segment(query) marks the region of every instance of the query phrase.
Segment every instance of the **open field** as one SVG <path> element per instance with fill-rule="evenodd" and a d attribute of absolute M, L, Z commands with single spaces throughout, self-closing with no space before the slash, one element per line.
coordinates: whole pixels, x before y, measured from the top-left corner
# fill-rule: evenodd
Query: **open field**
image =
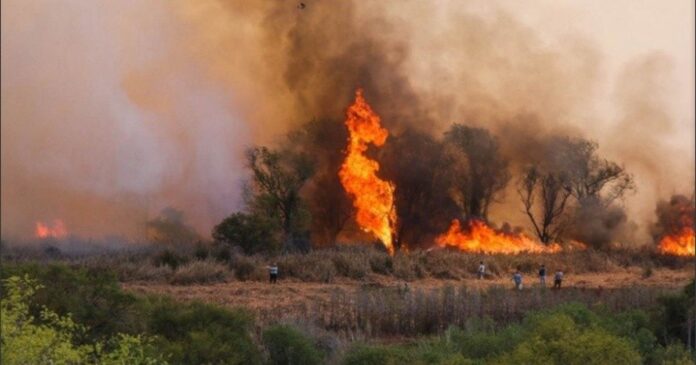
<path fill-rule="evenodd" d="M 408 282 L 378 275 L 373 275 L 361 281 L 344 279 L 331 283 L 306 283 L 293 278 L 282 280 L 276 285 L 255 281 L 232 281 L 223 283 L 197 284 L 184 286 L 153 282 L 129 282 L 121 284 L 125 290 L 142 294 L 165 294 L 181 300 L 199 300 L 231 307 L 241 306 L 259 311 L 274 310 L 284 312 L 289 309 L 305 306 L 310 307 L 330 302 L 333 295 L 355 296 L 360 291 L 372 289 L 382 289 L 403 290 L 405 284 L 412 291 L 424 291 L 439 290 L 445 287 L 466 287 L 472 290 L 488 289 L 494 287 L 513 288 L 510 278 L 498 277 L 481 280 L 470 278 L 459 280 L 433 279 L 425 279 Z M 693 268 L 686 268 L 678 270 L 664 269 L 655 269 L 650 277 L 643 277 L 643 270 L 634 267 L 611 273 L 585 273 L 567 276 L 564 281 L 564 290 L 571 288 L 582 289 L 598 293 L 605 290 L 635 287 L 661 288 L 667 291 L 681 288 L 694 278 Z M 527 292 L 539 288 L 536 277 L 526 277 Z"/>

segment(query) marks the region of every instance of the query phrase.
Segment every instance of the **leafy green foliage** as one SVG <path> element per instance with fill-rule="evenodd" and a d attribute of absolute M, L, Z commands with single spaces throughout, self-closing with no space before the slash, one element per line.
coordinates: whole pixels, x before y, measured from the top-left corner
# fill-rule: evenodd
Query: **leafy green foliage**
<path fill-rule="evenodd" d="M 230 311 L 210 305 L 197 302 L 183 304 L 164 298 L 150 298 L 142 304 L 142 311 L 147 314 L 147 328 L 150 333 L 158 336 L 157 346 L 162 351 L 170 355 L 169 360 L 174 364 L 260 364 L 260 355 L 251 338 L 252 318 L 248 313 L 240 310 Z"/>
<path fill-rule="evenodd" d="M 276 365 L 283 365 L 300 364 L 311 365 L 320 363 L 322 355 L 315 347 L 311 340 L 297 330 L 287 325 L 277 325 L 266 329 L 263 333 L 263 342 L 269 354 L 270 363 Z"/>
<path fill-rule="evenodd" d="M 226 218 L 213 229 L 212 235 L 215 240 L 239 247 L 247 254 L 251 254 L 259 252 L 277 252 L 281 245 L 275 225 L 269 219 L 257 214 L 235 213 Z"/>
<path fill-rule="evenodd" d="M 2 364 L 75 364 L 84 363 L 153 365 L 167 363 L 158 356 L 152 355 L 153 351 L 148 337 L 119 334 L 109 340 L 112 350 L 107 352 L 103 343 L 75 344 L 74 339 L 81 336 L 87 328 L 74 322 L 70 316 L 61 316 L 45 307 L 41 308 L 39 317 L 35 317 L 30 313 L 31 301 L 42 287 L 37 281 L 26 274 L 22 277 L 12 276 L 4 281 L 4 292 L 1 308 Z"/>
<path fill-rule="evenodd" d="M 2 269 L 2 277 L 18 276 L 23 277 L 27 274 L 43 285 L 36 289 L 29 310 L 31 315 L 37 318 L 41 318 L 40 314 L 45 307 L 61 316 L 71 315 L 72 319 L 86 328 L 83 332 L 76 333 L 76 339 L 79 344 L 102 340 L 119 332 L 134 334 L 143 330 L 138 318 L 139 314 L 132 310 L 136 300 L 133 295 L 123 292 L 118 285 L 114 275 L 104 270 L 92 270 L 84 268 L 72 268 L 65 265 L 49 265 L 27 264 L 25 265 L 4 265 Z"/>
<path fill-rule="evenodd" d="M 247 151 L 248 166 L 252 172 L 251 196 L 250 206 L 252 210 L 270 219 L 279 225 L 284 235 L 283 241 L 293 243 L 296 236 L 302 236 L 306 231 L 309 224 L 309 215 L 300 196 L 300 191 L 308 179 L 313 175 L 315 166 L 311 158 L 305 153 L 299 153 L 289 150 L 274 150 L 264 147 L 256 147 Z"/>

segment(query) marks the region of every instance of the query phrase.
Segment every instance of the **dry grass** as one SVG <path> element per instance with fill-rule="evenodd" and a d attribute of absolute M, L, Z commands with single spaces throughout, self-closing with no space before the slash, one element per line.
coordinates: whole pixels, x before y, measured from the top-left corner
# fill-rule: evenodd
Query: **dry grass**
<path fill-rule="evenodd" d="M 195 260 L 178 267 L 169 279 L 169 283 L 177 285 L 203 284 L 208 283 L 225 282 L 230 274 L 229 270 L 226 266 L 217 262 L 205 260 Z"/>
<path fill-rule="evenodd" d="M 272 257 L 259 255 L 249 256 L 234 253 L 228 256 L 215 254 L 214 249 L 201 261 L 201 249 L 178 250 L 149 248 L 140 250 L 120 251 L 77 256 L 64 255 L 38 250 L 3 250 L 3 259 L 13 261 L 60 261 L 87 266 L 110 269 L 116 273 L 121 281 L 150 281 L 183 284 L 198 282 L 217 282 L 235 279 L 245 281 L 267 281 L 267 266 L 275 262 L 279 265 L 281 279 L 292 278 L 306 282 L 331 283 L 338 279 L 369 280 L 375 275 L 386 276 L 401 280 L 412 281 L 426 278 L 459 280 L 474 277 L 479 261 L 485 261 L 488 274 L 493 278 L 506 278 L 518 267 L 526 274 L 533 274 L 542 263 L 552 272 L 561 268 L 566 274 L 576 274 L 598 272 L 617 272 L 629 267 L 678 269 L 694 266 L 694 259 L 659 255 L 649 250 L 620 250 L 605 252 L 592 250 L 549 254 L 493 255 L 472 254 L 446 250 L 416 251 L 407 254 L 399 253 L 392 257 L 381 251 L 370 247 L 344 246 L 330 249 L 314 250 L 305 254 L 296 253 Z"/>

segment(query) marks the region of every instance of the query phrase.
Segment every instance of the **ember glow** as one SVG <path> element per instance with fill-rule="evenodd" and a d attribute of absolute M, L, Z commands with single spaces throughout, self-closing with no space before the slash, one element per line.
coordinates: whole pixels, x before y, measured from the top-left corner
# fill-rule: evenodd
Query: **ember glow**
<path fill-rule="evenodd" d="M 38 238 L 62 238 L 67 235 L 67 231 L 64 224 L 62 220 L 56 219 L 51 226 L 51 224 L 45 224 L 42 222 L 36 222 L 35 227 L 35 236 Z"/>
<path fill-rule="evenodd" d="M 379 148 L 385 143 L 389 132 L 380 126 L 380 118 L 366 102 L 362 94 L 362 90 L 358 89 L 356 93 L 355 101 L 346 112 L 347 118 L 345 122 L 349 132 L 349 138 L 346 157 L 339 172 L 339 177 L 344 188 L 353 199 L 353 204 L 356 209 L 356 221 L 363 230 L 371 233 L 382 242 L 390 254 L 394 254 L 393 239 L 393 229 L 396 223 L 396 215 L 393 196 L 395 187 L 392 183 L 381 179 L 376 174 L 380 167 L 378 162 L 369 158 L 365 154 L 370 143 Z"/>
<path fill-rule="evenodd" d="M 671 255 L 686 256 L 692 256 L 696 255 L 696 237 L 693 228 L 689 227 L 683 227 L 679 233 L 664 236 L 659 242 L 658 249 L 660 253 Z"/>
<path fill-rule="evenodd" d="M 466 252 L 471 252 L 492 254 L 492 253 L 515 254 L 524 252 L 541 253 L 556 253 L 561 251 L 561 246 L 555 243 L 546 246 L 523 234 L 518 234 L 499 232 L 488 226 L 485 222 L 478 220 L 470 220 L 467 225 L 466 229 L 462 229 L 459 220 L 455 219 L 446 233 L 441 235 L 436 238 L 437 245 L 441 247 L 454 247 Z"/>

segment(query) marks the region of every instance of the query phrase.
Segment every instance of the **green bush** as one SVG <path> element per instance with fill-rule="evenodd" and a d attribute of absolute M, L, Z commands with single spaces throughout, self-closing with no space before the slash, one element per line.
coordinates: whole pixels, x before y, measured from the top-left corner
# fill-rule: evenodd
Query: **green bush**
<path fill-rule="evenodd" d="M 405 353 L 399 351 L 394 347 L 369 346 L 357 345 L 352 348 L 345 356 L 342 363 L 344 365 L 400 365 L 410 362 Z"/>
<path fill-rule="evenodd" d="M 311 340 L 295 329 L 286 325 L 277 325 L 266 329 L 263 333 L 263 339 L 264 345 L 269 355 L 270 364 L 279 365 L 283 365 L 302 364 L 307 365 L 320 364 L 322 357 L 321 353 L 316 349 Z"/>
<path fill-rule="evenodd" d="M 536 318 L 527 325 L 532 328 L 528 328 L 525 338 L 511 353 L 503 355 L 494 361 L 494 363 L 507 364 L 513 363 L 528 364 L 575 364 L 579 365 L 604 364 L 641 364 L 640 354 L 634 349 L 628 341 L 598 328 L 592 328 L 583 330 L 578 327 L 570 316 L 558 313 Z"/>
<path fill-rule="evenodd" d="M 73 268 L 66 265 L 55 264 L 49 265 L 24 264 L 20 265 L 2 265 L 2 277 L 17 276 L 21 277 L 28 275 L 38 280 L 42 287 L 37 289 L 29 309 L 31 314 L 38 318 L 44 306 L 62 316 L 71 315 L 74 321 L 86 327 L 86 331 L 77 335 L 76 339 L 79 344 L 102 340 L 118 332 L 135 334 L 143 330 L 140 314 L 133 310 L 136 299 L 133 295 L 123 292 L 120 288 L 114 275 L 107 271 L 103 270 L 80 268 Z"/>
<path fill-rule="evenodd" d="M 216 241 L 239 247 L 247 254 L 252 254 L 260 252 L 276 252 L 280 249 L 281 244 L 277 227 L 268 219 L 258 214 L 235 213 L 226 218 L 213 229 L 212 236 Z"/>
<path fill-rule="evenodd" d="M 30 313 L 31 301 L 41 288 L 37 281 L 27 275 L 23 277 L 13 276 L 3 281 L 3 299 L 0 306 L 2 351 L 1 358 L 3 364 L 74 364 L 89 363 L 112 364 L 140 364 L 145 365 L 166 364 L 159 356 L 152 355 L 155 351 L 150 345 L 148 337 L 119 334 L 107 340 L 112 350 L 105 351 L 104 343 L 74 344 L 75 338 L 80 337 L 85 328 L 74 322 L 70 316 L 61 316 L 45 307 L 41 308 L 39 317 L 35 317 Z"/>
<path fill-rule="evenodd" d="M 250 259 L 243 256 L 236 256 L 234 260 L 231 265 L 234 271 L 234 274 L 237 279 L 241 281 L 246 281 L 252 279 L 257 269 L 257 265 Z"/>
<path fill-rule="evenodd" d="M 232 311 L 210 305 L 197 302 L 182 304 L 166 298 L 153 298 L 144 301 L 142 311 L 146 313 L 148 332 L 158 336 L 159 341 L 155 344 L 164 352 L 171 355 L 170 360 L 173 364 L 260 364 L 260 355 L 251 338 L 251 329 L 253 321 L 249 313 L 239 310 Z"/>

